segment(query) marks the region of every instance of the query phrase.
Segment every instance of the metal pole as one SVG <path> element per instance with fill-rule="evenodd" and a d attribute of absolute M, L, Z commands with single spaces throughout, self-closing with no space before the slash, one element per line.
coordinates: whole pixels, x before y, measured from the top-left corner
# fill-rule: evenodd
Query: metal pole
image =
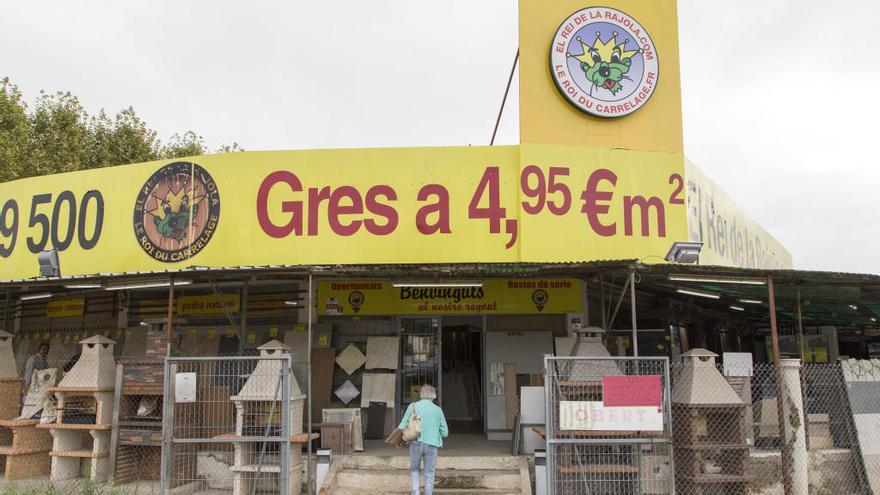
<path fill-rule="evenodd" d="M 772 345 L 774 364 L 778 366 L 780 359 L 780 355 L 778 334 L 776 312 L 774 285 L 772 276 L 767 277 L 768 294 L 769 308 L 770 312 L 771 332 Z"/>
<path fill-rule="evenodd" d="M 170 359 L 166 359 L 164 365 L 164 390 L 162 424 L 162 447 L 160 456 L 161 460 L 160 490 L 162 494 L 170 493 L 172 473 L 171 474 L 174 423 L 173 422 L 175 397 L 174 394 L 174 382 L 172 374 L 178 368 L 175 363 L 172 367 Z"/>
<path fill-rule="evenodd" d="M 515 57 L 510 73 L 502 101 L 496 121 L 490 142 L 490 146 L 494 145 L 494 143 L 497 132 L 503 112 L 506 101 L 515 71 L 519 56 L 519 49 L 517 49 Z"/>
<path fill-rule="evenodd" d="M 549 356 L 544 354 L 545 398 L 545 440 L 554 437 L 556 421 L 552 415 L 556 406 L 552 403 L 554 387 L 558 379 L 555 366 L 555 361 Z M 546 470 L 546 479 L 545 494 L 554 494 L 552 482 L 556 477 L 554 452 L 556 446 L 546 442 L 547 459 L 545 461 L 549 467 Z M 541 493 L 540 487 L 536 486 L 536 492 Z M 578 338 L 580 338 L 580 332 Z"/>
<path fill-rule="evenodd" d="M 10 305 L 11 299 L 11 289 L 7 289 L 6 292 L 5 305 L 2 330 L 7 331 L 9 316 Z"/>
<path fill-rule="evenodd" d="M 281 457 L 280 462 L 282 474 L 279 479 L 280 483 L 279 487 L 282 494 L 287 494 L 291 493 L 290 487 L 291 479 L 290 452 L 292 448 L 301 448 L 300 444 L 291 444 L 291 380 L 295 379 L 292 372 L 292 358 L 291 354 L 286 354 L 285 359 L 281 362 L 282 368 L 281 415 L 282 413 L 281 426 L 281 436 L 283 440 L 280 447 L 280 453 Z M 301 469 L 301 464 L 292 468 L 294 469 Z M 294 479 L 301 479 L 298 475 Z"/>
<path fill-rule="evenodd" d="M 248 300 L 249 289 L 248 284 L 249 280 L 245 280 L 241 291 L 240 312 L 240 354 L 243 354 L 244 344 L 246 338 L 247 330 Z M 222 294 L 221 297 L 221 302 L 222 300 Z"/>
<path fill-rule="evenodd" d="M 169 288 L 167 314 L 165 338 L 166 342 L 166 356 L 171 357 L 171 348 L 172 334 L 173 318 L 174 296 L 174 278 L 171 276 Z"/>
<path fill-rule="evenodd" d="M 804 339 L 804 335 L 802 315 L 802 309 L 800 289 L 799 286 L 796 286 L 797 300 L 798 333 L 798 343 L 800 352 L 799 353 L 802 362 L 806 361 L 805 360 Z"/>
<path fill-rule="evenodd" d="M 582 300 L 582 328 L 587 328 L 590 326 L 589 313 L 589 296 L 588 275 L 583 278 L 583 289 Z"/>
<path fill-rule="evenodd" d="M 312 487 L 311 478 L 311 465 L 312 447 L 311 436 L 313 423 L 312 412 L 312 343 L 313 297 L 313 277 L 310 271 L 308 276 L 307 309 L 307 314 L 308 318 L 307 327 L 308 338 L 307 355 L 307 421 L 308 425 L 307 432 L 307 455 L 306 478 L 307 493 L 310 494 L 319 490 L 319 487 Z"/>
<path fill-rule="evenodd" d="M 635 270 L 633 270 L 630 275 L 631 309 L 632 328 L 633 350 L 633 356 L 637 358 L 639 356 L 638 349 L 637 324 L 636 296 L 635 285 Z"/>
<path fill-rule="evenodd" d="M 781 441 L 781 449 L 782 473 L 784 492 L 787 495 L 793 495 L 792 472 L 787 467 L 792 465 L 791 453 L 785 433 L 785 417 L 781 374 L 780 365 L 780 352 L 778 334 L 774 285 L 772 276 L 768 276 L 767 279 L 769 308 L 770 312 L 771 334 L 774 364 L 779 434 Z"/>
<path fill-rule="evenodd" d="M 601 315 L 602 321 L 602 329 L 607 333 L 607 319 L 606 310 L 604 281 L 604 277 L 601 273 L 599 276 L 600 294 Z"/>

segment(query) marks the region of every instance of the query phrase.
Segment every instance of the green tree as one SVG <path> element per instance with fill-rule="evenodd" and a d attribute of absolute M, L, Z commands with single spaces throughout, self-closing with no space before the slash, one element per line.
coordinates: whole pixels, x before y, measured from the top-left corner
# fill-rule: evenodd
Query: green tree
<path fill-rule="evenodd" d="M 8 78 L 4 78 L 0 83 L 0 182 L 15 179 L 22 173 L 22 169 L 28 158 L 30 127 L 25 104 L 22 99 L 21 93 L 15 85 L 11 84 Z"/>
<path fill-rule="evenodd" d="M 158 159 L 157 152 L 159 144 L 155 131 L 149 129 L 146 125 L 136 114 L 132 106 L 119 111 L 112 120 L 102 109 L 97 117 L 92 117 L 89 123 L 94 140 L 94 152 L 92 158 L 92 162 L 88 164 L 88 168 L 94 168 L 121 164 L 142 162 Z"/>
<path fill-rule="evenodd" d="M 32 110 L 28 108 L 19 89 L 6 78 L 0 80 L 0 182 L 31 176 L 64 172 L 163 159 L 202 155 L 209 152 L 202 136 L 192 131 L 173 135 L 167 144 L 160 143 L 155 130 L 150 129 L 132 107 L 124 108 L 111 117 L 103 108 L 96 116 L 90 116 L 76 97 L 69 92 L 41 93 Z M 237 143 L 219 147 L 218 152 L 244 151 Z"/>
<path fill-rule="evenodd" d="M 162 146 L 160 153 L 161 157 L 167 159 L 201 155 L 207 152 L 207 148 L 204 142 L 203 137 L 191 131 L 188 131 L 183 134 L 175 134 L 170 138 L 170 142 L 166 145 Z"/>

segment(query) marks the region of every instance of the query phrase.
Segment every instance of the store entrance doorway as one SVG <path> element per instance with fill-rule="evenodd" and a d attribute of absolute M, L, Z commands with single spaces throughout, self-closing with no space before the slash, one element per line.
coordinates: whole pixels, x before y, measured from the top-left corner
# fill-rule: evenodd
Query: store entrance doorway
<path fill-rule="evenodd" d="M 444 390 L 444 399 L 443 408 L 452 433 L 457 434 L 484 434 L 482 398 L 482 348 L 483 340 L 482 317 L 444 317 L 442 321 L 442 371 Z"/>
<path fill-rule="evenodd" d="M 452 434 L 485 434 L 483 398 L 483 318 L 463 316 L 400 317 L 401 339 L 401 360 L 398 410 L 401 417 L 409 404 L 418 399 L 420 385 L 427 384 L 435 386 L 438 394 L 437 404 L 443 408 Z"/>
<path fill-rule="evenodd" d="M 437 404 L 443 406 L 443 391 L 441 371 L 441 326 L 439 317 L 402 317 L 401 322 L 401 360 L 399 398 L 399 409 L 401 417 L 411 402 L 419 400 L 419 388 L 425 384 L 434 386 L 437 390 L 438 397 Z"/>

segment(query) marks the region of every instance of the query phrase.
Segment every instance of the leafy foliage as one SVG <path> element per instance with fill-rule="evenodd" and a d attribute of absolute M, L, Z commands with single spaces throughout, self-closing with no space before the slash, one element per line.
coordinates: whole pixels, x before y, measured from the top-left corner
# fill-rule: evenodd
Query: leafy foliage
<path fill-rule="evenodd" d="M 96 116 L 89 115 L 76 97 L 69 92 L 41 93 L 31 111 L 19 90 L 7 77 L 0 80 L 0 182 L 26 177 L 163 159 L 201 155 L 209 152 L 202 136 L 190 131 L 173 135 L 165 145 L 157 137 L 157 132 L 149 128 L 130 106 L 111 116 L 102 109 Z M 216 153 L 244 151 L 237 143 L 221 146 Z"/>

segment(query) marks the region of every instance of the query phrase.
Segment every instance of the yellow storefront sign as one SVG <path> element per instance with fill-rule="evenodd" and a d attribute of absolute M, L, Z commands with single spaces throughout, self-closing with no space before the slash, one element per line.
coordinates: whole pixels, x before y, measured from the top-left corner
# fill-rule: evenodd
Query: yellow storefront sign
<path fill-rule="evenodd" d="M 702 242 L 703 246 L 700 256 L 700 264 L 756 268 L 787 269 L 793 266 L 792 256 L 777 240 L 755 221 L 747 215 L 720 186 L 713 181 L 691 162 L 686 162 L 687 187 L 689 203 L 688 214 L 689 236 L 691 241 Z"/>
<path fill-rule="evenodd" d="M 679 202 L 677 177 L 684 175 L 683 162 L 670 154 L 617 150 L 527 145 L 519 146 L 252 152 L 196 157 L 192 161 L 154 162 L 20 180 L 0 185 L 0 269 L 0 280 L 37 276 L 36 252 L 51 246 L 58 249 L 63 276 L 184 269 L 192 266 L 221 267 L 314 264 L 509 262 L 546 262 L 628 258 L 640 253 L 664 254 L 673 241 L 687 239 L 686 210 Z M 70 215 L 53 215 L 59 202 L 73 211 Z"/>
<path fill-rule="evenodd" d="M 240 309 L 240 297 L 236 294 L 223 294 L 222 299 L 216 295 L 182 296 L 176 299 L 176 314 L 183 316 L 186 315 L 192 316 L 205 315 L 221 315 L 227 313 L 237 313 Z"/>
<path fill-rule="evenodd" d="M 371 315 L 503 314 L 548 314 L 577 313 L 582 311 L 582 281 L 574 279 L 495 279 L 483 281 L 482 286 L 452 287 L 407 286 L 394 287 L 392 282 L 376 280 L 319 281 L 317 297 L 318 315 L 344 315 L 348 316 Z"/>
<path fill-rule="evenodd" d="M 50 247 L 58 250 L 63 277 L 104 273 L 149 273 L 187 269 L 293 265 L 566 262 L 634 259 L 660 263 L 672 244 L 698 237 L 706 244 L 704 263 L 765 267 L 790 267 L 790 254 L 725 198 L 684 161 L 676 0 L 609 0 L 593 7 L 576 0 L 519 0 L 520 145 L 490 146 L 243 152 L 158 161 L 24 179 L 0 185 L 0 281 L 38 277 L 37 254 Z M 178 314 L 219 314 L 223 309 L 204 299 L 178 304 Z M 280 311 L 283 306 L 266 305 L 253 311 Z M 723 219 L 708 205 L 725 206 Z M 737 226 L 724 224 L 733 217 Z"/>
<path fill-rule="evenodd" d="M 75 299 L 54 300 L 48 302 L 46 308 L 46 317 L 49 318 L 75 317 L 84 315 L 85 307 L 85 298 L 77 298 Z"/>

